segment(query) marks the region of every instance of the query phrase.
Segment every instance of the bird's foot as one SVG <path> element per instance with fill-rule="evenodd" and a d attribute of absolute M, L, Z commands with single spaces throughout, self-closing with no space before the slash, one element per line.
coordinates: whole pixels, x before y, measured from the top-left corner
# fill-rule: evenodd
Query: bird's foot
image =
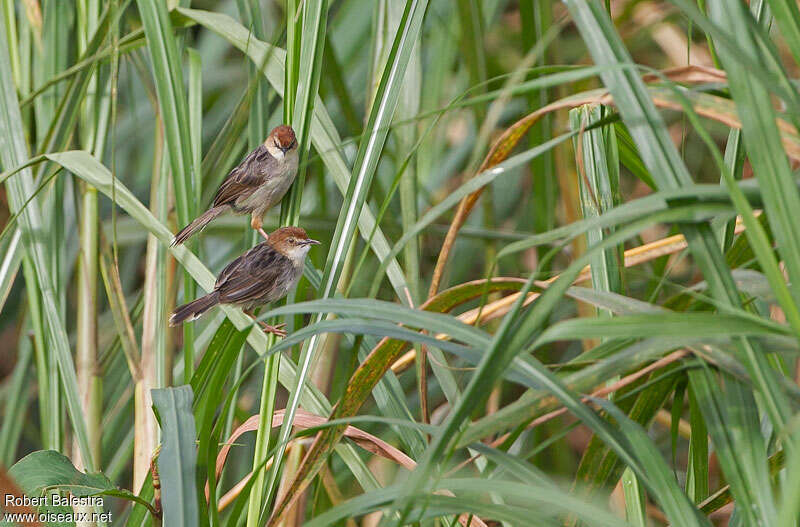
<path fill-rule="evenodd" d="M 282 338 L 286 337 L 287 333 L 283 328 L 284 328 L 286 324 L 282 323 L 275 326 L 269 325 L 263 322 L 257 320 L 258 323 L 265 332 L 270 333 Z"/>
<path fill-rule="evenodd" d="M 265 241 L 268 241 L 269 239 L 269 235 L 262 229 L 264 228 L 259 228 L 258 231 L 261 234 Z"/>

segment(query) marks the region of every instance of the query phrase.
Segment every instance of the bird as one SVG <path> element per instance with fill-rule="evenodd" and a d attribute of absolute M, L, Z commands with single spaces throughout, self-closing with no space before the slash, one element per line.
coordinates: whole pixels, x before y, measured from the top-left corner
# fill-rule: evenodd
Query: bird
<path fill-rule="evenodd" d="M 311 247 L 320 243 L 316 240 L 310 239 L 305 230 L 299 227 L 281 227 L 269 234 L 267 241 L 262 242 L 245 252 L 230 263 L 221 271 L 211 292 L 174 310 L 169 320 L 170 326 L 176 326 L 184 322 L 196 320 L 217 304 L 230 304 L 242 307 L 249 315 L 253 316 L 252 309 L 281 299 L 296 285 L 302 275 L 304 261 Z M 284 325 L 272 326 L 259 321 L 264 330 L 282 337 L 287 334 L 280 328 Z"/>
<path fill-rule="evenodd" d="M 240 164 L 231 170 L 218 188 L 210 208 L 178 232 L 174 237 L 171 246 L 182 244 L 194 234 L 205 228 L 211 221 L 224 212 L 231 211 L 237 214 L 251 214 L 251 227 L 259 232 L 266 241 L 268 234 L 262 229 L 262 218 L 267 211 L 282 200 L 295 178 L 298 167 L 298 145 L 294 130 L 288 125 L 280 125 L 273 129 L 264 142 L 247 155 Z"/>

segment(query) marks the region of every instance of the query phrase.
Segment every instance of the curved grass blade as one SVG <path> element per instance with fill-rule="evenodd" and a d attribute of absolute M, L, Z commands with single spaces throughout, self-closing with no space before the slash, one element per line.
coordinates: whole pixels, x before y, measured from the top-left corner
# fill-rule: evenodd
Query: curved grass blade
<path fill-rule="evenodd" d="M 440 333 L 447 334 L 455 338 L 477 346 L 485 345 L 490 341 L 490 336 L 481 330 L 467 325 L 448 315 L 408 308 L 395 303 L 369 299 L 343 299 L 331 298 L 291 304 L 276 308 L 265 313 L 263 317 L 267 318 L 272 316 L 303 313 L 321 314 L 328 313 L 336 313 L 341 315 L 362 316 L 367 313 L 372 317 L 386 321 L 404 324 Z"/>
<path fill-rule="evenodd" d="M 170 230 L 155 218 L 145 206 L 120 182 L 114 182 L 114 188 L 112 192 L 112 176 L 109 170 L 85 151 L 71 151 L 45 155 L 46 158 L 61 165 L 75 175 L 83 179 L 109 197 L 114 196 L 118 206 L 132 217 L 144 228 L 154 235 L 163 246 L 169 247 L 173 236 Z M 268 348 L 268 337 L 253 321 L 238 308 L 222 306 L 222 310 L 239 331 L 247 330 L 247 341 L 258 354 L 265 354 Z M 207 291 L 212 290 L 216 278 L 191 251 L 184 246 L 169 248 L 172 255 L 201 287 Z M 351 445 L 345 445 L 340 453 L 350 469 L 364 488 L 376 488 L 377 483 Z M 301 396 L 301 402 L 304 408 L 318 414 L 329 414 L 332 407 L 323 394 L 313 384 L 307 384 Z M 279 381 L 285 387 L 295 386 L 297 377 L 297 365 L 283 353 L 280 360 Z"/>
<path fill-rule="evenodd" d="M 784 261 L 794 305 L 800 305 L 800 235 L 795 227 L 796 211 L 800 209 L 800 196 L 786 155 L 781 141 L 780 132 L 775 123 L 776 116 L 767 91 L 740 63 L 725 46 L 717 46 L 719 54 L 728 74 L 730 90 L 737 105 L 737 109 L 741 120 L 745 147 L 761 187 L 768 221 L 777 243 L 778 251 Z M 716 0 L 711 0 L 709 5 L 713 21 L 732 29 L 731 34 L 743 50 L 748 50 L 752 57 L 758 57 L 758 45 L 749 29 L 750 23 L 755 23 L 747 9 L 742 5 L 728 6 Z"/>
<path fill-rule="evenodd" d="M 282 97 L 284 93 L 284 63 L 286 54 L 284 50 L 269 45 L 255 38 L 243 27 L 228 16 L 195 9 L 177 8 L 176 11 L 220 35 L 245 54 L 258 67 L 263 66 L 263 73 L 275 91 Z M 340 151 L 342 141 L 322 101 L 318 97 L 314 103 L 310 129 L 310 136 L 312 143 L 340 191 L 345 195 L 352 175 Z M 387 261 L 387 273 L 399 299 L 404 297 L 406 283 L 404 275 L 395 258 L 387 258 L 390 249 L 388 241 L 380 228 L 376 226 L 375 217 L 368 205 L 363 205 L 358 218 L 360 236 L 368 241 L 378 259 L 382 262 Z M 369 236 L 373 229 L 377 230 L 370 241 Z"/>
<path fill-rule="evenodd" d="M 692 179 L 673 144 L 663 121 L 652 103 L 640 78 L 624 70 L 610 68 L 601 76 L 613 95 L 615 103 L 627 125 L 645 163 L 654 177 L 659 188 L 673 188 L 692 183 Z M 613 66 L 633 63 L 605 11 L 595 4 L 581 0 L 568 0 L 567 5 L 597 65 Z M 683 231 L 693 256 L 702 270 L 712 296 L 722 305 L 741 306 L 740 297 L 709 225 L 683 227 Z M 773 424 L 778 430 L 783 428 L 790 414 L 786 395 L 782 393 L 760 344 L 744 338 L 738 342 L 742 359 L 760 392 Z M 770 524 L 774 523 L 775 515 L 774 504 L 767 497 L 769 493 L 738 488 L 743 493 L 738 496 L 742 510 L 752 516 L 750 520 Z M 763 481 L 766 474 L 766 453 L 742 444 L 733 449 L 741 454 L 730 462 L 746 466 L 755 481 Z M 728 395 L 731 405 L 755 406 L 752 393 L 734 385 Z M 742 414 L 743 419 L 735 424 L 743 430 L 739 437 L 752 436 L 759 424 L 747 414 Z M 712 385 L 712 380 L 707 374 L 702 382 Z"/>
<path fill-rule="evenodd" d="M 386 139 L 391 121 L 397 104 L 403 78 L 427 8 L 427 0 L 408 0 L 404 14 L 399 24 L 393 45 L 388 58 L 358 152 L 344 202 L 331 243 L 319 293 L 321 299 L 333 296 L 360 216 Z M 298 404 L 300 395 L 319 342 L 313 335 L 301 352 L 297 386 L 291 393 L 287 406 L 287 416 L 279 436 L 279 447 L 275 457 L 273 474 L 276 474 L 291 428 L 291 421 Z M 299 494 L 290 494 L 278 502 L 267 525 L 275 525 L 292 502 L 298 498 Z M 324 315 L 318 315 L 318 321 Z"/>
<path fill-rule="evenodd" d="M 66 400 L 66 404 L 82 459 L 87 460 L 85 467 L 90 470 L 94 469 L 88 439 L 88 435 L 77 390 L 77 378 L 69 344 L 69 339 L 58 311 L 52 273 L 41 235 L 44 227 L 39 201 L 35 199 L 22 208 L 28 197 L 35 194 L 31 170 L 25 169 L 15 177 L 7 180 L 6 185 L 12 212 L 21 211 L 21 230 L 27 241 L 26 248 L 39 285 L 49 340 L 53 348 L 51 352 L 57 364 Z M 0 39 L 0 90 L 3 94 L 0 98 L 0 134 L 4 138 L 0 146 L 0 159 L 5 168 L 18 166 L 28 158 L 22 119 L 10 67 L 8 44 L 6 39 Z"/>
<path fill-rule="evenodd" d="M 704 338 L 718 338 L 746 336 L 783 336 L 792 335 L 791 330 L 783 325 L 756 317 L 743 312 L 742 314 L 724 313 L 671 313 L 622 315 L 609 320 L 601 318 L 578 318 L 566 320 L 548 328 L 536 341 L 541 344 L 568 339 L 579 339 L 599 337 L 606 338 L 635 338 L 645 335 L 655 337 L 679 334 L 687 339 Z"/>
<path fill-rule="evenodd" d="M 524 296 L 531 290 L 534 278 L 530 278 L 523 288 L 522 293 L 502 322 L 462 396 L 436 434 L 418 468 L 404 484 L 404 491 L 395 505 L 401 514 L 397 524 L 401 524 L 407 519 L 412 506 L 410 495 L 429 484 L 437 462 L 448 458 L 458 440 L 459 430 L 474 408 L 484 399 L 496 380 L 523 350 L 528 349 L 529 342 L 541 332 L 557 302 L 580 272 L 580 268 L 596 253 L 623 242 L 654 222 L 672 222 L 676 216 L 676 211 L 666 211 L 624 227 L 591 248 L 572 263 L 541 295 L 530 310 L 522 312 Z M 643 472 L 633 465 L 628 451 L 617 435 L 580 404 L 576 405 L 566 402 L 574 399 L 555 377 L 530 356 L 525 361 L 529 367 L 526 371 L 531 377 L 531 382 L 550 391 L 599 435 L 649 485 Z M 680 499 L 677 503 L 661 502 L 665 506 L 675 506 L 671 514 L 684 520 L 688 517 Z"/>
<path fill-rule="evenodd" d="M 168 156 L 174 184 L 178 222 L 185 226 L 191 219 L 195 211 L 193 183 L 193 159 L 188 107 L 183 78 L 183 69 L 174 32 L 167 9 L 166 3 L 156 0 L 137 0 L 152 63 L 154 80 L 159 103 L 159 109 L 164 125 L 165 139 L 170 152 Z"/>
<path fill-rule="evenodd" d="M 376 384 L 406 348 L 406 343 L 397 339 L 383 338 L 356 370 L 351 377 L 339 403 L 334 408 L 329 419 L 335 420 L 354 416 L 370 395 Z M 421 310 L 433 312 L 446 312 L 463 303 L 494 291 L 511 290 L 517 289 L 522 285 L 518 279 L 495 279 L 488 281 L 481 280 L 460 285 L 441 292 L 420 307 Z M 289 490 L 288 495 L 299 495 L 310 483 L 322 467 L 327 457 L 334 449 L 344 433 L 344 425 L 325 429 L 318 434 L 305 457 Z"/>

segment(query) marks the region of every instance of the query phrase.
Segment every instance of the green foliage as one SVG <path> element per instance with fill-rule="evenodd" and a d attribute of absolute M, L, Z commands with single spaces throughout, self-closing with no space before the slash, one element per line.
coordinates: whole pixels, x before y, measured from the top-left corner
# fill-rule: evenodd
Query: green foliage
<path fill-rule="evenodd" d="M 182 386 L 174 388 L 152 390 L 153 406 L 161 427 L 161 445 L 157 463 L 162 492 L 162 502 L 164 523 L 171 525 L 197 525 L 199 521 L 198 503 L 194 484 L 197 459 L 197 453 L 195 444 L 196 432 L 194 417 L 192 412 L 193 394 L 190 386 Z"/>
<path fill-rule="evenodd" d="M 764 525 L 795 526 L 800 518 L 797 367 L 800 326 L 800 232 L 794 225 L 800 202 L 796 166 L 800 160 L 800 10 L 792 0 L 631 2 L 617 5 L 591 0 L 506 2 L 498 0 L 307 0 L 303 1 L 3 0 L 0 6 L 0 164 L 0 471 L 30 495 L 104 496 L 118 525 L 352 525 L 377 512 L 385 525 L 674 525 Z M 222 216 L 186 246 L 170 247 L 173 233 L 206 207 L 224 176 L 278 123 L 291 123 L 300 142 L 300 170 L 284 202 L 265 216 L 265 227 L 298 224 L 323 243 L 312 250 L 298 289 L 254 318 L 237 307 L 221 306 L 178 330 L 166 324 L 171 309 L 214 287 L 216 273 L 257 239 L 244 219 Z M 270 337 L 256 322 L 286 323 L 286 338 Z M 330 420 L 317 428 L 297 426 L 305 411 Z"/>
<path fill-rule="evenodd" d="M 62 491 L 76 497 L 105 496 L 117 497 L 143 504 L 147 508 L 152 509 L 148 502 L 126 490 L 117 488 L 103 473 L 94 473 L 90 474 L 79 472 L 65 455 L 48 449 L 31 453 L 14 464 L 9 470 L 9 475 L 29 496 L 38 497 L 53 491 Z"/>

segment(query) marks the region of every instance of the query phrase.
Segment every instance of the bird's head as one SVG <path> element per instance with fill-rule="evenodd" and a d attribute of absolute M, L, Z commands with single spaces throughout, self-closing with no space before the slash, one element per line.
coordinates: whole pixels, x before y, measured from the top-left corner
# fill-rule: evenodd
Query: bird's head
<path fill-rule="evenodd" d="M 317 245 L 321 242 L 309 238 L 304 229 L 297 227 L 292 226 L 280 228 L 270 233 L 268 243 L 276 250 L 291 259 L 296 263 L 301 263 L 310 249 L 312 245 Z"/>
<path fill-rule="evenodd" d="M 298 145 L 294 131 L 290 125 L 280 125 L 272 130 L 264 143 L 266 148 L 275 159 L 281 160 L 288 155 L 297 152 Z"/>

